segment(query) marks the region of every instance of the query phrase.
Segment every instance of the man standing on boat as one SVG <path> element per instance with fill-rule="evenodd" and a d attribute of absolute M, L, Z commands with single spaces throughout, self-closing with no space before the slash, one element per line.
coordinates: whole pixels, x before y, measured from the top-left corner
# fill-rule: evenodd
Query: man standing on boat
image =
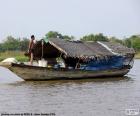
<path fill-rule="evenodd" d="M 30 63 L 32 66 L 33 63 L 34 51 L 35 40 L 35 36 L 33 35 L 31 35 L 31 39 L 29 43 L 29 47 L 28 52 L 30 55 Z"/>

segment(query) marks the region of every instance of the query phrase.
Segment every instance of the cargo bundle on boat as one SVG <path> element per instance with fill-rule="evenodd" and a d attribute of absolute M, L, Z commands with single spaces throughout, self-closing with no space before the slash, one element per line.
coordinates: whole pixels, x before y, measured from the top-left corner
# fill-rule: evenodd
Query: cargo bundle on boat
<path fill-rule="evenodd" d="M 10 71 L 11 70 L 21 77 L 26 80 L 41 80 L 50 79 L 71 78 L 88 78 L 97 77 L 122 76 L 128 73 L 131 68 L 132 68 L 134 59 L 135 52 L 133 48 L 128 48 L 118 43 L 106 42 L 92 42 L 72 41 L 68 41 L 61 39 L 57 38 L 53 38 L 49 39 L 45 38 L 37 42 L 34 47 L 34 60 L 38 61 L 38 66 L 33 66 L 22 64 L 18 64 L 12 63 L 9 67 Z M 41 65 L 41 62 L 44 64 L 46 65 Z"/>

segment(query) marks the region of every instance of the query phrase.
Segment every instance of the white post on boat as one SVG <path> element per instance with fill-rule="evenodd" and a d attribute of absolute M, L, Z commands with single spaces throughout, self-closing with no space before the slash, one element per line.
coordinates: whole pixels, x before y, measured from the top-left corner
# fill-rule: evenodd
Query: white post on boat
<path fill-rule="evenodd" d="M 41 60 L 39 60 L 39 66 L 43 67 L 47 67 L 47 61 L 43 58 L 44 56 L 44 40 L 42 39 L 41 43 L 42 49 Z"/>
<path fill-rule="evenodd" d="M 42 54 L 41 58 L 43 58 L 44 48 L 44 42 L 43 38 L 41 42 L 42 48 Z"/>

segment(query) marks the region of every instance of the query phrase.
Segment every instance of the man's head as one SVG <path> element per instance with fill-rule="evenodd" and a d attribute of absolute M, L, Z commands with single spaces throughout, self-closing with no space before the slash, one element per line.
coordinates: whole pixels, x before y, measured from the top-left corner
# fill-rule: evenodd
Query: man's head
<path fill-rule="evenodd" d="M 33 39 L 34 41 L 35 37 L 34 35 L 33 35 L 31 35 L 31 39 Z"/>

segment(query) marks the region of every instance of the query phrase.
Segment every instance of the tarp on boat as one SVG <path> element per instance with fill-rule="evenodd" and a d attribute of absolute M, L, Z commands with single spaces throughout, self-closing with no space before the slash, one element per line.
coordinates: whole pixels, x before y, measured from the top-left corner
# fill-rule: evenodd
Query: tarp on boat
<path fill-rule="evenodd" d="M 80 69 L 87 70 L 102 70 L 116 68 L 122 68 L 122 67 L 124 63 L 125 58 L 122 56 L 114 56 L 110 57 L 107 61 L 106 59 L 102 59 L 98 60 L 92 59 L 88 62 L 83 65 L 80 66 Z"/>

